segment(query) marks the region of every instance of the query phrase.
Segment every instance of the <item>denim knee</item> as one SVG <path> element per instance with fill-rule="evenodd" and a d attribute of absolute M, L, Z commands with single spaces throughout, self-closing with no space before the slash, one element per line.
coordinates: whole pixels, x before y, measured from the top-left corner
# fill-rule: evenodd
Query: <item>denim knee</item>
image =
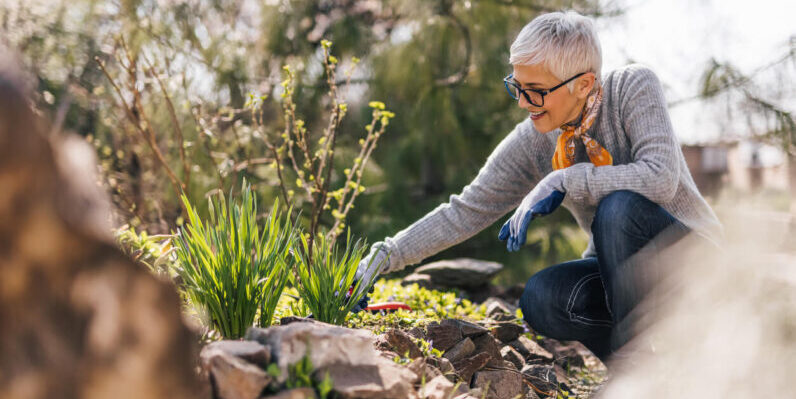
<path fill-rule="evenodd" d="M 613 192 L 602 199 L 597 208 L 591 227 L 592 232 L 595 237 L 604 237 L 619 232 L 627 231 L 638 223 L 632 216 L 635 204 L 647 202 L 651 203 L 646 197 L 631 191 L 621 190 Z"/>
<path fill-rule="evenodd" d="M 549 290 L 550 284 L 544 283 L 544 273 L 536 273 L 527 282 L 519 302 L 520 308 L 523 314 L 523 318 L 533 330 L 544 335 L 551 335 L 552 319 L 551 313 L 556 305 L 554 302 L 555 295 Z"/>

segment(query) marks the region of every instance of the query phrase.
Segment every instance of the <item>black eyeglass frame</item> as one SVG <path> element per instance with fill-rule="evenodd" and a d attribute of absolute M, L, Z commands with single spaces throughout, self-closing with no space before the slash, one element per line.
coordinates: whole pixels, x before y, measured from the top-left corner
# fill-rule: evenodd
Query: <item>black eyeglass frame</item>
<path fill-rule="evenodd" d="M 513 81 L 513 73 L 510 74 L 503 79 L 506 90 L 514 100 L 518 100 L 518 96 L 513 92 L 509 86 L 514 88 L 523 95 L 530 104 L 540 107 L 544 105 L 544 97 L 559 88 L 588 72 L 582 72 L 551 88 L 543 90 L 531 89 L 532 88 L 523 89 Z M 542 103 L 538 104 L 532 100 L 526 91 L 530 91 L 540 95 Z"/>

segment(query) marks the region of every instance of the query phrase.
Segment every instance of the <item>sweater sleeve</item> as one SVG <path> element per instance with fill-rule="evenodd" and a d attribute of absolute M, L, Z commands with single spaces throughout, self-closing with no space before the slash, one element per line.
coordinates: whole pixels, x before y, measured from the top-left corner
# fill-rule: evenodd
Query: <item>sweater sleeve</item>
<path fill-rule="evenodd" d="M 473 181 L 462 189 L 460 194 L 451 195 L 448 202 L 440 205 L 412 224 L 392 237 L 385 238 L 383 242 L 374 244 L 383 244 L 391 254 L 388 266 L 383 272 L 399 270 L 408 265 L 416 264 L 426 258 L 463 241 L 473 236 L 516 207 L 537 182 L 539 174 L 531 161 L 531 154 L 527 146 L 527 132 L 518 125 L 493 151 Z"/>
<path fill-rule="evenodd" d="M 619 114 L 624 132 L 630 143 L 632 162 L 627 164 L 596 167 L 590 163 L 579 163 L 564 170 L 564 185 L 567 192 L 576 201 L 597 205 L 602 198 L 614 191 L 621 190 L 630 190 L 642 195 L 655 203 L 662 204 L 672 200 L 677 190 L 679 178 L 678 145 L 668 113 L 666 103 L 661 85 L 656 75 L 648 68 L 640 66 L 628 70 L 620 89 L 619 102 Z"/>

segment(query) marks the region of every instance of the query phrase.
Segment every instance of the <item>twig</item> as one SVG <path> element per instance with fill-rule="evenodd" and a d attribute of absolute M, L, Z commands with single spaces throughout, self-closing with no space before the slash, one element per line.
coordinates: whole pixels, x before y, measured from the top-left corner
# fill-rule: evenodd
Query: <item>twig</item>
<path fill-rule="evenodd" d="M 190 184 L 190 167 L 187 160 L 184 148 L 184 139 L 182 129 L 178 119 L 176 113 L 173 103 L 164 84 L 154 69 L 151 63 L 146 57 L 142 57 L 148 66 L 147 72 L 156 80 L 166 101 L 170 116 L 172 120 L 175 135 L 177 139 L 180 158 L 183 167 L 184 179 L 184 185 L 187 186 Z"/>

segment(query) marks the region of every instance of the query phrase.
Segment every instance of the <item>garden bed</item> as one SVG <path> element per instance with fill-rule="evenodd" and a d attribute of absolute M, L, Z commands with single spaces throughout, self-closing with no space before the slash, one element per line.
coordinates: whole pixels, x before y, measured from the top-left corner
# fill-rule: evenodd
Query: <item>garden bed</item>
<path fill-rule="evenodd" d="M 417 284 L 401 285 L 401 280 L 381 280 L 375 284 L 371 302 L 399 301 L 407 304 L 413 309 L 384 313 L 360 312 L 349 316 L 342 327 L 316 321 L 299 312 L 298 300 L 290 295 L 283 295 L 274 314 L 279 326 L 250 329 L 244 341 L 217 341 L 206 346 L 201 353 L 205 377 L 210 379 L 216 397 L 288 398 L 297 397 L 342 398 L 501 398 L 589 397 L 605 378 L 605 367 L 579 343 L 552 340 L 529 330 L 514 300 L 491 297 L 478 305 L 458 295 L 456 290 L 446 292 L 421 288 Z"/>

